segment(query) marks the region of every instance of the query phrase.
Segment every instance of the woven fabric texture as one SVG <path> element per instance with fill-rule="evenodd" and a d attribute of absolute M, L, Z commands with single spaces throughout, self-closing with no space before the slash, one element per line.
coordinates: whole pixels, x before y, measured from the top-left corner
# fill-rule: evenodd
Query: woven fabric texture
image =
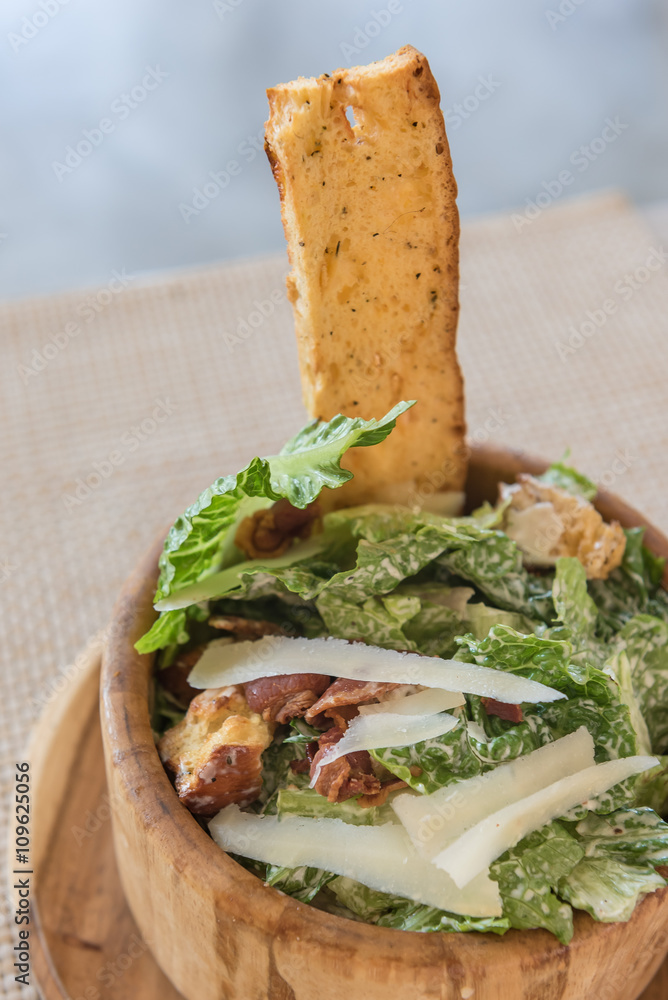
<path fill-rule="evenodd" d="M 149 543 L 217 476 L 237 470 L 254 454 L 271 454 L 304 422 L 291 313 L 284 291 L 285 258 L 275 257 L 143 279 L 120 272 L 113 287 L 0 305 L 1 389 L 0 405 L 3 501 L 0 511 L 0 599 L 2 803 L 6 803 L 13 762 L 22 757 L 32 723 L 66 682 L 64 673 L 88 638 L 105 623 L 121 583 Z M 559 204 L 535 218 L 501 216 L 464 225 L 462 240 L 462 305 L 458 349 L 465 377 L 468 430 L 472 440 L 503 443 L 544 457 L 558 457 L 570 446 L 574 463 L 668 531 L 668 391 L 668 269 L 660 241 L 620 195 L 611 194 Z M 6 904 L 0 920 L 0 995 L 31 1000 L 31 991 L 13 983 L 13 930 Z"/>

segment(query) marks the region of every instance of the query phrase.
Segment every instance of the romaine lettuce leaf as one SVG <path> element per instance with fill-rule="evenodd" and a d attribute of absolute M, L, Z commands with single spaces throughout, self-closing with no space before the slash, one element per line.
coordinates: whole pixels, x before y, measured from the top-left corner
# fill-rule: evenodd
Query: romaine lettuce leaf
<path fill-rule="evenodd" d="M 632 666 L 625 648 L 617 648 L 604 665 L 605 672 L 615 679 L 619 686 L 621 700 L 628 707 L 631 724 L 636 734 L 637 752 L 642 754 L 651 755 L 651 741 L 646 721 L 642 713 L 640 705 L 634 689 Z"/>
<path fill-rule="evenodd" d="M 479 640 L 470 634 L 455 639 L 456 643 L 479 665 L 518 674 L 556 688 L 573 698 L 592 698 L 601 705 L 610 704 L 616 699 L 616 688 L 614 683 L 603 671 L 587 664 L 574 663 L 572 659 L 572 646 L 569 641 L 551 636 L 526 635 L 504 625 L 497 625 L 492 627 L 485 639 Z"/>
<path fill-rule="evenodd" d="M 650 770 L 645 772 L 638 777 L 635 788 L 635 803 L 639 806 L 649 807 L 661 816 L 668 816 L 668 756 L 659 757 L 661 763 Z"/>
<path fill-rule="evenodd" d="M 586 571 L 581 562 L 575 558 L 562 557 L 557 560 L 552 594 L 557 618 L 570 631 L 570 640 L 573 646 L 572 659 L 602 667 L 606 657 L 606 650 L 604 645 L 596 639 L 596 631 L 598 616 L 597 606 L 588 593 Z"/>
<path fill-rule="evenodd" d="M 649 615 L 637 615 L 625 624 L 617 638 L 618 646 L 628 659 L 633 690 L 648 729 L 653 753 L 665 754 L 668 750 L 668 622 Z"/>
<path fill-rule="evenodd" d="M 262 754 L 262 790 L 258 800 L 262 812 L 268 815 L 275 815 L 278 810 L 277 801 L 279 790 L 289 784 L 301 788 L 309 787 L 309 775 L 304 773 L 294 773 L 289 765 L 291 761 L 304 759 L 306 755 L 303 744 L 294 742 L 287 743 L 276 736 L 274 740 Z"/>
<path fill-rule="evenodd" d="M 585 476 L 573 468 L 566 464 L 571 455 L 567 451 L 561 461 L 551 464 L 544 474 L 538 477 L 541 481 L 562 489 L 571 494 L 590 501 L 596 496 L 598 486 Z"/>
<path fill-rule="evenodd" d="M 495 862 L 490 869 L 491 878 L 498 882 L 503 904 L 503 911 L 513 928 L 528 929 L 541 927 L 551 931 L 564 944 L 568 944 L 573 935 L 573 919 L 571 907 L 558 898 L 553 891 L 561 877 L 567 877 L 584 855 L 584 850 L 562 825 L 555 822 L 531 834 Z"/>
<path fill-rule="evenodd" d="M 637 903 L 642 895 L 663 887 L 666 883 L 651 865 L 633 865 L 611 858 L 603 859 L 586 857 L 559 883 L 559 893 L 576 908 L 586 910 L 594 918 L 603 922 L 629 921 Z"/>
<path fill-rule="evenodd" d="M 480 665 L 508 671 L 539 681 L 565 693 L 567 700 L 541 705 L 523 705 L 524 722 L 518 726 L 496 719 L 488 718 L 470 698 L 475 721 L 482 725 L 488 735 L 496 737 L 505 730 L 506 740 L 500 740 L 498 753 L 507 753 L 508 757 L 494 757 L 499 760 L 510 758 L 525 745 L 530 750 L 532 739 L 545 739 L 543 725 L 547 727 L 552 739 L 557 739 L 574 731 L 583 725 L 590 731 L 595 743 L 597 762 L 634 755 L 637 751 L 637 742 L 628 707 L 621 701 L 617 684 L 604 672 L 586 663 L 577 663 L 572 660 L 572 647 L 569 641 L 555 638 L 555 629 L 542 636 L 524 635 L 504 626 L 494 626 L 485 640 L 477 640 L 471 635 L 455 638 L 461 649 L 457 656 L 465 655 Z M 632 802 L 635 778 L 617 785 L 596 800 L 595 810 L 607 811 Z M 491 757 L 496 750 L 493 742 L 482 748 L 474 742 L 479 757 Z M 572 818 L 580 818 L 585 809 L 579 809 L 572 814 Z"/>
<path fill-rule="evenodd" d="M 522 565 L 522 553 L 513 540 L 501 531 L 461 527 L 459 533 L 469 530 L 463 544 L 453 545 L 438 558 L 437 563 L 446 573 L 446 583 L 453 576 L 472 582 L 491 602 L 505 610 L 519 613 L 549 623 L 554 615 L 551 593 L 551 577 L 548 573 L 543 577 L 532 576 Z"/>
<path fill-rule="evenodd" d="M 413 648 L 427 655 L 449 658 L 456 652 L 454 637 L 468 631 L 471 626 L 469 622 L 461 619 L 456 611 L 423 598 L 419 612 L 404 624 L 403 631 Z"/>
<path fill-rule="evenodd" d="M 304 903 L 308 903 L 329 883 L 336 878 L 334 874 L 321 869 L 302 866 L 294 869 L 272 865 L 268 865 L 266 870 L 265 883 L 280 890 Z"/>
<path fill-rule="evenodd" d="M 467 626 L 455 612 L 447 607 L 396 591 L 390 594 L 370 597 L 359 604 L 346 600 L 340 591 L 333 591 L 327 586 L 316 600 L 316 607 L 331 635 L 341 638 L 362 640 L 367 643 L 397 650 L 419 651 L 428 655 L 449 656 L 455 652 L 454 636 L 466 632 Z"/>
<path fill-rule="evenodd" d="M 340 460 L 349 448 L 371 446 L 384 440 L 395 426 L 397 418 L 414 403 L 401 402 L 380 420 L 365 420 L 338 415 L 328 422 L 312 421 L 288 442 L 277 456 L 267 459 L 255 458 L 238 474 L 220 478 L 197 499 L 175 523 L 168 533 L 159 563 L 160 573 L 156 595 L 156 602 L 238 560 L 240 554 L 234 549 L 232 530 L 241 519 L 270 502 L 285 498 L 296 507 L 303 508 L 316 499 L 323 487 L 336 488 L 352 478 L 352 472 L 341 468 Z M 168 644 L 182 641 L 184 617 L 168 610 L 169 620 L 160 624 L 160 619 L 136 646 L 140 652 L 149 652 Z"/>
<path fill-rule="evenodd" d="M 477 639 L 482 639 L 487 636 L 491 627 L 495 625 L 505 625 L 519 632 L 530 634 L 534 632 L 537 623 L 531 621 L 527 616 L 516 612 L 507 611 L 492 607 L 481 603 L 469 603 L 465 610 L 464 617 L 467 632 L 471 632 Z"/>
<path fill-rule="evenodd" d="M 399 607 L 393 606 L 391 598 L 372 596 L 360 604 L 347 600 L 339 593 L 326 589 L 316 601 L 316 606 L 330 634 L 338 638 L 362 640 L 367 643 L 397 650 L 416 650 L 416 645 L 407 638 L 402 628 L 406 620 L 403 615 L 408 610 L 403 602 Z"/>
<path fill-rule="evenodd" d="M 481 726 L 487 737 L 486 743 L 469 734 L 470 743 L 484 770 L 527 754 L 553 741 L 554 737 L 551 727 L 537 714 L 528 715 L 523 722 L 514 724 L 493 715 L 488 715 L 482 706 L 481 699 L 475 696 L 468 696 L 469 711 L 476 723 Z"/>
<path fill-rule="evenodd" d="M 372 757 L 414 789 L 424 794 L 428 794 L 457 780 L 472 777 L 480 773 L 481 765 L 470 745 L 465 716 L 461 713 L 458 725 L 445 735 L 409 746 L 389 748 L 370 751 Z"/>
<path fill-rule="evenodd" d="M 587 856 L 602 859 L 612 857 L 635 864 L 647 862 L 655 866 L 668 864 L 668 825 L 651 808 L 634 808 L 615 811 L 609 815 L 601 816 L 590 813 L 578 823 L 575 829 Z"/>
<path fill-rule="evenodd" d="M 655 557 L 643 545 L 644 528 L 625 529 L 626 546 L 621 566 L 612 572 L 607 580 L 593 580 L 589 582 L 589 591 L 599 609 L 599 632 L 604 638 L 608 638 L 618 631 L 635 615 L 643 613 L 658 617 L 668 623 L 668 594 L 660 586 L 665 560 Z"/>
<path fill-rule="evenodd" d="M 338 877 L 327 887 L 336 897 L 338 902 L 358 918 L 384 927 L 421 932 L 456 932 L 467 931 L 492 932 L 502 934 L 511 926 L 505 917 L 487 918 L 477 918 L 455 915 L 402 898 L 379 892 L 346 877 Z"/>
<path fill-rule="evenodd" d="M 396 821 L 396 816 L 389 805 L 364 808 L 353 798 L 337 803 L 332 803 L 325 797 L 313 789 L 305 787 L 300 789 L 294 788 L 283 788 L 279 790 L 277 798 L 277 809 L 279 816 L 288 815 L 296 815 L 312 818 L 322 817 L 340 819 L 347 823 L 360 826 L 379 825 L 383 823 Z"/>

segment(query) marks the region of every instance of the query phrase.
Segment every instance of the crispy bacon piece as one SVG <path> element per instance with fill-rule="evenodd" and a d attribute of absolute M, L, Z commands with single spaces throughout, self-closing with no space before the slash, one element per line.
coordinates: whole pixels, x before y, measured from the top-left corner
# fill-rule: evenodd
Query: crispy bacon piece
<path fill-rule="evenodd" d="M 368 751 L 356 751 L 322 767 L 314 788 L 331 802 L 341 802 L 353 797 L 376 795 L 381 791 L 381 783 L 374 773 L 370 756 Z M 330 746 L 338 742 L 344 734 L 344 730 L 335 726 L 323 733 L 319 740 L 319 749 L 312 761 L 310 775 L 312 780 L 316 768 Z"/>
<path fill-rule="evenodd" d="M 487 714 L 496 716 L 504 720 L 519 723 L 523 721 L 523 713 L 520 704 L 510 704 L 501 702 L 491 698 L 482 698 L 481 700 Z"/>
<path fill-rule="evenodd" d="M 299 673 L 290 675 L 260 678 L 244 684 L 245 696 L 252 711 L 258 712 L 266 722 L 275 721 L 282 724 L 295 717 L 302 717 L 329 685 L 329 677 L 318 674 Z"/>
<path fill-rule="evenodd" d="M 235 537 L 235 545 L 251 559 L 270 558 L 276 557 L 284 553 L 296 538 L 309 538 L 314 523 L 320 515 L 319 504 L 315 502 L 302 509 L 292 506 L 287 499 L 281 499 L 270 507 L 258 511 L 251 516 L 243 519 L 239 525 Z"/>
<path fill-rule="evenodd" d="M 319 749 L 317 741 L 313 741 L 306 744 L 305 749 L 306 757 L 303 759 L 297 759 L 290 762 L 290 767 L 293 773 L 309 773 L 311 765 Z"/>
<path fill-rule="evenodd" d="M 332 718 L 340 728 L 346 729 L 340 723 L 349 721 L 357 712 L 347 713 L 340 710 L 361 704 L 381 700 L 391 691 L 401 686 L 392 683 L 365 681 L 357 681 L 343 678 L 339 678 L 330 684 L 319 699 L 308 710 L 305 715 L 305 720 L 311 723 L 321 714 L 327 718 Z"/>
<path fill-rule="evenodd" d="M 180 655 L 173 664 L 158 672 L 157 679 L 160 685 L 175 697 L 184 708 L 188 706 L 194 697 L 199 693 L 198 689 L 192 688 L 189 684 L 187 678 L 204 651 L 204 647 L 200 646 Z"/>
<path fill-rule="evenodd" d="M 408 786 L 406 782 L 401 779 L 393 777 L 389 780 L 382 782 L 379 793 L 365 795 L 359 798 L 358 803 L 361 807 L 366 808 L 384 805 L 389 794 L 394 791 Z"/>
<path fill-rule="evenodd" d="M 212 616 L 207 623 L 215 628 L 231 633 L 237 641 L 252 640 L 268 635 L 279 635 L 284 636 L 288 634 L 282 626 L 263 620 L 246 619 L 238 616 L 230 615 Z"/>
<path fill-rule="evenodd" d="M 194 814 L 211 816 L 228 804 L 248 805 L 256 799 L 261 789 L 261 754 L 271 741 L 272 729 L 260 716 L 252 712 L 239 685 L 204 690 L 193 699 L 183 720 L 166 732 L 158 744 L 158 750 L 166 768 L 173 776 L 176 789 L 183 804 Z"/>
<path fill-rule="evenodd" d="M 660 876 L 668 881 L 668 866 L 662 865 L 658 865 L 655 869 Z"/>

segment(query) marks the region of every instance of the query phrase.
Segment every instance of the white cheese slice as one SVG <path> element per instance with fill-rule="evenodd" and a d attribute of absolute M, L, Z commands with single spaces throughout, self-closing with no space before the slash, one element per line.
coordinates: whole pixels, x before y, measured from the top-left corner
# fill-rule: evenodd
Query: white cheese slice
<path fill-rule="evenodd" d="M 457 914 L 481 917 L 501 916 L 502 908 L 497 884 L 491 881 L 487 873 L 481 874 L 463 890 L 457 888 L 447 874 L 436 869 L 417 854 L 403 828 L 398 825 L 354 826 L 339 819 L 265 816 L 242 812 L 236 805 L 229 805 L 210 821 L 209 829 L 216 843 L 224 850 L 263 862 L 289 867 L 311 866 L 354 879 L 373 889 L 407 898 Z"/>
<path fill-rule="evenodd" d="M 389 697 L 381 702 L 358 706 L 359 715 L 366 715 L 390 713 L 397 715 L 426 715 L 433 714 L 465 705 L 464 695 L 460 692 L 451 692 L 434 688 L 428 688 L 413 694 L 405 696 L 393 697 L 398 692 L 392 691 Z"/>
<path fill-rule="evenodd" d="M 266 636 L 258 640 L 222 645 L 218 639 L 210 643 L 190 674 L 189 683 L 196 688 L 210 688 L 250 682 L 261 677 L 287 675 L 295 673 L 313 673 L 362 681 L 374 681 L 404 684 L 417 684 L 457 692 L 462 691 L 508 703 L 549 702 L 565 698 L 564 694 L 537 682 L 509 673 L 468 663 L 385 649 L 331 637 L 314 639 Z"/>
<path fill-rule="evenodd" d="M 461 836 L 433 858 L 433 864 L 450 875 L 460 888 L 466 886 L 482 871 L 486 870 L 493 861 L 530 833 L 562 815 L 577 805 L 584 805 L 621 781 L 658 765 L 657 757 L 635 756 L 605 762 L 585 769 L 553 783 L 529 796 L 492 813 Z"/>
<path fill-rule="evenodd" d="M 418 796 L 402 793 L 393 799 L 392 806 L 419 852 L 428 859 L 432 859 L 460 836 L 491 814 L 526 797 L 552 783 L 594 765 L 594 740 L 583 725 L 577 731 L 526 755 L 478 776 L 453 783 L 431 794 Z"/>
<path fill-rule="evenodd" d="M 323 755 L 316 766 L 310 786 L 314 788 L 322 768 L 349 753 L 359 751 L 411 745 L 441 736 L 455 728 L 458 722 L 457 718 L 447 713 L 416 716 L 385 713 L 357 716 L 350 721 L 347 729 L 338 743 L 331 745 Z"/>

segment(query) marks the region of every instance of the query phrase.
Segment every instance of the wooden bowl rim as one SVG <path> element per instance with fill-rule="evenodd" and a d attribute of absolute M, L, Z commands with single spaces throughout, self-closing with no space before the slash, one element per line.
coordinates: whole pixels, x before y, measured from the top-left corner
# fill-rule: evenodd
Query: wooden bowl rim
<path fill-rule="evenodd" d="M 272 938 L 292 937 L 317 952 L 327 945 L 344 956 L 348 954 L 395 962 L 400 935 L 411 945 L 400 950 L 406 964 L 482 962 L 493 962 L 497 969 L 523 961 L 544 964 L 568 951 L 588 947 L 592 939 L 617 934 L 624 925 L 599 923 L 581 911 L 574 911 L 575 934 L 569 946 L 561 945 L 551 933 L 538 929 L 528 932 L 512 930 L 501 936 L 490 933 L 423 933 L 378 927 L 321 911 L 268 887 L 220 849 L 178 799 L 162 765 L 153 741 L 148 712 L 148 685 L 153 656 L 137 654 L 133 645 L 155 618 L 153 604 L 158 558 L 163 542 L 163 537 L 147 552 L 125 584 L 113 612 L 103 659 L 101 679 L 101 719 L 105 745 L 125 794 L 132 801 L 145 835 L 159 838 L 160 847 L 181 878 L 195 887 L 203 882 L 232 918 Z M 478 473 L 491 470 L 506 480 L 523 470 L 539 475 L 548 464 L 521 452 L 490 445 L 471 447 L 469 480 L 474 483 Z M 668 557 L 668 539 L 630 506 L 604 490 L 596 496 L 595 505 L 607 519 L 617 519 L 624 527 L 645 526 L 647 546 L 657 555 Z M 667 897 L 668 887 L 645 897 L 635 909 L 633 920 L 650 920 Z"/>

